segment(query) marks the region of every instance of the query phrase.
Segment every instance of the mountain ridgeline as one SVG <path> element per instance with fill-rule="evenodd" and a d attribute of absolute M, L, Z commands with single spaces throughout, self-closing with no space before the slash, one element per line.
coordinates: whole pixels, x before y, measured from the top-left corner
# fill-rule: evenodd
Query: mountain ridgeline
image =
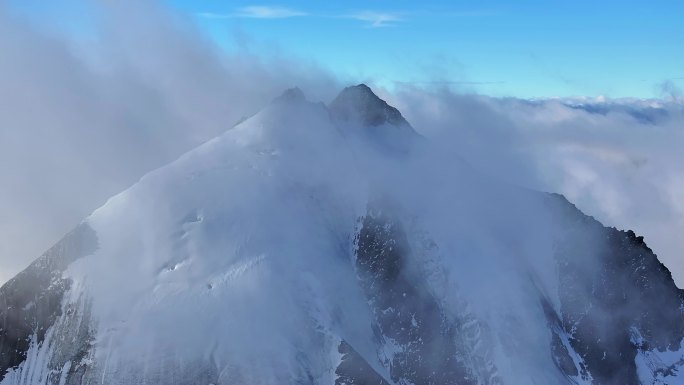
<path fill-rule="evenodd" d="M 441 154 L 394 109 L 363 84 L 347 88 L 328 106 L 307 101 L 300 89 L 289 89 L 264 110 L 170 164 L 143 177 L 137 184 L 111 199 L 30 266 L 0 288 L 0 385 L 179 384 L 481 385 L 572 384 L 684 384 L 684 292 L 676 287 L 671 274 L 639 235 L 604 226 L 559 195 L 526 190 L 488 179 L 452 154 Z"/>

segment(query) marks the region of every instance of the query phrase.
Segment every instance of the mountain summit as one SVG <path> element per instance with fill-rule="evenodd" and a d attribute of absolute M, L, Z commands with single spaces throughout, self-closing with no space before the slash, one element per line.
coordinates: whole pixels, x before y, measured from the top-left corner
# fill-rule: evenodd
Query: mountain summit
<path fill-rule="evenodd" d="M 305 101 L 306 98 L 302 90 L 297 87 L 293 87 L 286 90 L 278 97 L 274 100 L 275 102 L 284 101 L 298 102 Z"/>
<path fill-rule="evenodd" d="M 405 120 L 400 111 L 389 105 L 381 99 L 365 84 L 359 84 L 359 85 L 347 87 L 331 102 L 329 107 L 332 115 L 336 120 L 348 123 L 352 122 L 363 126 L 374 127 L 386 124 L 390 124 L 399 127 L 410 127 L 410 124 Z"/>
<path fill-rule="evenodd" d="M 345 89 L 329 106 L 306 101 L 300 90 L 291 90 L 257 114 L 164 167 L 154 171 L 92 213 L 81 225 L 0 289 L 0 385 L 51 384 L 251 385 L 255 384 L 404 385 L 600 384 L 619 385 L 683 383 L 680 371 L 684 363 L 684 294 L 641 237 L 601 225 L 559 195 L 523 190 L 481 177 L 464 165 L 444 167 L 446 160 L 455 158 L 416 133 L 398 111 L 361 85 Z M 411 151 L 416 141 L 430 151 Z"/>
<path fill-rule="evenodd" d="M 405 119 L 399 111 L 380 99 L 365 83 L 345 88 L 328 106 L 332 120 L 337 125 L 348 135 L 357 136 L 381 149 L 400 154 L 411 152 L 423 139 Z"/>

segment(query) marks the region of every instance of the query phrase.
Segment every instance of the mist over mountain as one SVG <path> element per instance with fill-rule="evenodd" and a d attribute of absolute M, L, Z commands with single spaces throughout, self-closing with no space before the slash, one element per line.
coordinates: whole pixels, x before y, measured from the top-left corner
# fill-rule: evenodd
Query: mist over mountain
<path fill-rule="evenodd" d="M 267 56 L 253 51 L 253 37 L 238 29 L 226 32 L 235 42 L 236 50 L 225 50 L 208 40 L 191 22 L 158 3 L 124 1 L 92 3 L 98 16 L 88 28 L 85 42 L 14 14 L 8 4 L 0 5 L 0 46 L 8 59 L 0 62 L 0 148 L 0 177 L 4 182 L 0 194 L 0 230 L 10 241 L 0 243 L 0 282 L 6 282 L 106 200 L 135 182 L 144 174 L 171 161 L 255 113 L 285 89 L 298 85 L 313 100 L 332 101 L 344 84 L 361 81 L 334 74 L 324 66 L 277 49 Z M 680 169 L 683 119 L 680 91 L 673 82 L 664 82 L 662 100 L 587 98 L 530 100 L 481 96 L 457 87 L 396 85 L 392 90 L 374 86 L 382 97 L 400 109 L 421 134 L 459 154 L 476 168 L 530 188 L 563 194 L 582 209 L 606 224 L 643 233 L 677 278 L 684 277 L 684 267 L 679 259 L 684 212 L 679 196 L 684 195 L 684 175 Z"/>
<path fill-rule="evenodd" d="M 659 60 L 654 98 L 595 96 L 528 98 L 483 95 L 488 86 L 513 89 L 504 82 L 468 79 L 468 66 L 448 57 L 425 55 L 427 47 L 449 48 L 451 25 L 474 31 L 480 26 L 505 25 L 500 41 L 474 43 L 495 33 L 458 35 L 464 59 L 470 45 L 487 50 L 536 23 L 518 23 L 491 10 L 460 12 L 388 12 L 337 9 L 338 14 L 312 9 L 259 5 L 213 12 L 195 7 L 230 7 L 234 4 L 123 0 L 114 2 L 0 2 L 0 385 L 169 384 L 331 384 L 340 385 L 479 384 L 670 385 L 684 383 L 681 372 L 684 361 L 684 282 L 684 200 L 684 99 L 676 76 L 664 70 L 677 60 Z M 520 73 L 519 62 L 508 50 L 492 49 L 511 60 L 489 60 L 470 72 Z M 529 67 L 522 74 L 546 71 L 574 89 L 590 89 L 541 62 L 541 55 L 528 55 L 544 69 Z M 413 35 L 396 44 L 402 33 L 433 28 L 441 33 L 416 45 Z M 564 30 L 554 11 L 541 17 L 550 36 Z M 615 75 L 631 75 L 622 90 L 644 84 L 625 64 Z M 393 79 L 399 68 L 411 68 L 410 79 Z M 305 50 L 280 45 L 280 40 L 308 45 Z M 351 7 L 350 3 L 320 3 L 319 7 Z M 671 39 L 665 37 L 649 47 L 666 47 Z M 585 59 L 599 63 L 602 51 Z M 665 30 L 681 23 L 658 23 Z M 612 10 L 609 24 L 621 20 Z M 377 61 L 383 51 L 391 60 Z M 629 47 L 640 45 L 632 35 Z M 560 67 L 574 68 L 570 59 Z"/>
<path fill-rule="evenodd" d="M 522 186 L 544 191 L 561 193 L 582 210 L 604 223 L 624 230 L 631 229 L 645 236 L 660 258 L 669 266 L 681 286 L 684 269 L 681 259 L 682 241 L 678 235 L 684 230 L 684 209 L 680 198 L 684 193 L 684 176 L 679 165 L 683 160 L 680 149 L 684 139 L 684 105 L 676 99 L 650 100 L 595 98 L 572 98 L 529 100 L 456 94 L 447 90 L 424 90 L 417 88 L 405 88 L 394 93 L 382 94 L 395 103 L 423 135 L 450 148 L 483 172 Z"/>
<path fill-rule="evenodd" d="M 307 101 L 300 90 L 289 90 L 256 115 L 145 177 L 106 203 L 32 265 L 0 289 L 2 304 L 0 344 L 1 384 L 201 384 L 397 384 L 420 383 L 447 384 L 667 384 L 676 383 L 684 357 L 684 294 L 640 236 L 606 227 L 582 213 L 560 195 L 537 192 L 501 182 L 474 169 L 469 163 L 417 133 L 398 110 L 378 98 L 366 85 L 347 88 L 329 105 Z"/>
<path fill-rule="evenodd" d="M 0 282 L 5 282 L 113 195 L 128 187 L 146 173 L 175 159 L 185 152 L 223 132 L 245 117 L 252 115 L 284 89 L 297 85 L 319 98 L 328 100 L 336 94 L 337 80 L 316 65 L 277 55 L 262 57 L 243 50 L 232 54 L 221 53 L 186 22 L 176 20 L 162 5 L 151 2 L 120 1 L 91 4 L 99 7 L 97 29 L 86 42 L 49 31 L 11 13 L 5 4 L 0 4 L 0 48 L 7 59 L 0 63 L 0 132 L 0 211 L 3 217 L 0 230 L 12 242 L 0 242 Z"/>

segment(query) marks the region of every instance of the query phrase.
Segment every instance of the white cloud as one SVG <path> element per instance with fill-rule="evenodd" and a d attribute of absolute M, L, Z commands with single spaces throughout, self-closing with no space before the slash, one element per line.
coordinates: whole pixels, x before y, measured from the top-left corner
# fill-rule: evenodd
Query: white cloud
<path fill-rule="evenodd" d="M 368 26 L 374 28 L 381 27 L 385 27 L 393 25 L 404 20 L 400 15 L 393 13 L 382 12 L 368 11 L 363 11 L 351 14 L 344 16 L 344 17 L 361 21 L 368 23 Z"/>
<path fill-rule="evenodd" d="M 238 8 L 235 12 L 226 14 L 207 12 L 198 13 L 197 16 L 208 19 L 254 18 L 265 19 L 278 19 L 307 16 L 316 17 L 329 17 L 336 18 L 351 19 L 364 22 L 369 27 L 375 28 L 380 27 L 385 27 L 393 25 L 404 20 L 400 15 L 394 13 L 370 11 L 362 11 L 354 13 L 335 15 L 318 15 L 290 8 L 273 6 L 249 6 Z"/>
<path fill-rule="evenodd" d="M 76 48 L 77 44 L 36 30 L 34 26 L 4 12 L 0 3 L 0 50 L 13 60 L 0 60 L 0 145 L 0 233 L 5 241 L 0 242 L 0 283 L 14 275 L 58 240 L 86 216 L 112 196 L 132 184 L 145 173 L 174 159 L 184 152 L 226 130 L 243 117 L 254 113 L 285 89 L 297 85 L 313 97 L 329 100 L 339 88 L 333 77 L 313 65 L 282 57 L 257 57 L 244 52 L 222 53 L 201 37 L 148 3 L 128 1 L 102 3 L 99 44 Z"/>
<path fill-rule="evenodd" d="M 283 7 L 267 6 L 247 6 L 239 9 L 237 14 L 243 17 L 260 18 L 286 18 L 302 16 L 306 16 L 307 13 L 297 10 Z"/>
<path fill-rule="evenodd" d="M 244 53 L 232 54 L 218 53 L 209 43 L 166 20 L 158 11 L 147 11 L 139 1 L 110 6 L 103 14 L 102 44 L 82 56 L 69 42 L 46 36 L 0 10 L 0 50 L 13 60 L 0 62 L 0 146 L 0 213 L 0 234 L 13 241 L 0 243 L 0 283 L 16 273 L 109 197 L 132 183 L 146 172 L 175 158 L 182 152 L 219 133 L 244 116 L 253 113 L 284 89 L 298 84 L 314 100 L 330 100 L 340 85 L 323 70 L 279 57 L 264 59 Z M 480 169 L 525 186 L 564 193 L 584 211 L 608 225 L 640 232 L 682 283 L 684 279 L 684 263 L 678 259 L 684 247 L 684 206 L 680 197 L 684 196 L 684 129 L 684 107 L 675 103 L 629 101 L 551 100 L 534 102 L 512 99 L 497 99 L 403 85 L 393 94 L 385 94 L 423 134 L 447 145 Z M 365 12 L 352 17 L 378 27 L 402 20 L 393 14 Z M 662 90 L 675 101 L 682 94 L 668 82 Z M 284 16 L 288 13 L 251 11 L 255 14 Z M 107 63 L 106 68 L 92 63 Z"/>
<path fill-rule="evenodd" d="M 457 94 L 446 90 L 426 90 L 404 85 L 395 95 L 387 94 L 412 124 L 429 137 L 449 147 L 482 171 L 524 186 L 563 194 L 587 214 L 595 217 L 606 225 L 624 229 L 631 229 L 640 234 L 671 271 L 680 286 L 684 283 L 684 262 L 681 258 L 684 247 L 684 205 L 680 202 L 684 194 L 684 151 L 684 104 L 659 101 L 568 99 L 532 101 Z"/>
<path fill-rule="evenodd" d="M 269 19 L 279 19 L 297 17 L 306 16 L 310 15 L 308 13 L 294 9 L 276 6 L 247 6 L 239 8 L 234 12 L 229 14 L 225 14 L 206 12 L 198 13 L 197 16 L 210 19 L 246 18 Z"/>

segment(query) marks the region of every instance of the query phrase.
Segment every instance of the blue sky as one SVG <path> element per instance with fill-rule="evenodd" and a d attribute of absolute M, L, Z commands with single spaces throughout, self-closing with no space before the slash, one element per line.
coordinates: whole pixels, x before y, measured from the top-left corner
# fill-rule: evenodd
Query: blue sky
<path fill-rule="evenodd" d="M 660 97 L 659 84 L 668 80 L 681 88 L 684 80 L 684 1 L 530 1 L 449 1 L 445 0 L 413 1 L 293 1 L 269 3 L 241 1 L 197 0 L 163 0 L 170 6 L 196 22 L 200 29 L 225 50 L 247 49 L 254 53 L 269 55 L 275 52 L 314 62 L 349 81 L 368 81 L 390 87 L 397 83 L 447 83 L 459 88 L 497 96 L 540 97 L 567 96 Z M 65 4 L 23 0 L 24 12 L 34 15 L 63 12 Z M 77 18 L 78 12 L 68 13 L 61 25 L 70 26 L 69 18 Z"/>

